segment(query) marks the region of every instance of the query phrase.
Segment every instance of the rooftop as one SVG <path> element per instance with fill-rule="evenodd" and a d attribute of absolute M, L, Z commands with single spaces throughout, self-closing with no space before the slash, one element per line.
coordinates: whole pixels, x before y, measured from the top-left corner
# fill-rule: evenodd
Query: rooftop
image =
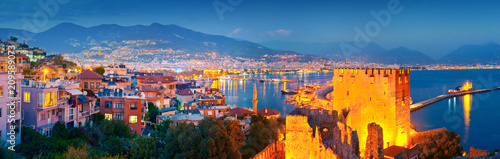
<path fill-rule="evenodd" d="M 176 94 L 184 96 L 187 95 L 194 95 L 192 91 L 189 89 L 181 89 L 183 90 L 178 90 L 177 89 Z"/>
<path fill-rule="evenodd" d="M 229 112 L 229 116 L 233 116 L 237 115 L 238 116 L 249 115 L 253 115 L 256 113 L 254 112 L 244 108 L 236 107 L 237 108 L 230 109 Z"/>
<path fill-rule="evenodd" d="M 173 121 L 200 121 L 205 118 L 200 114 L 201 113 L 197 110 L 186 110 L 182 113 L 177 114 L 170 116 L 166 116 L 158 115 L 158 117 L 164 120 L 169 119 Z"/>
<path fill-rule="evenodd" d="M 103 79 L 104 77 L 97 73 L 93 71 L 89 70 L 86 70 L 84 71 L 77 76 L 76 78 L 83 79 Z"/>
<path fill-rule="evenodd" d="M 144 95 L 142 93 L 136 92 L 132 94 L 133 93 L 125 93 L 123 89 L 103 89 L 103 90 L 97 93 L 97 97 L 115 97 L 120 98 L 137 99 L 145 99 Z"/>
<path fill-rule="evenodd" d="M 269 116 L 278 115 L 282 112 L 268 108 L 263 108 L 258 110 L 257 109 L 257 113 L 264 116 Z"/>

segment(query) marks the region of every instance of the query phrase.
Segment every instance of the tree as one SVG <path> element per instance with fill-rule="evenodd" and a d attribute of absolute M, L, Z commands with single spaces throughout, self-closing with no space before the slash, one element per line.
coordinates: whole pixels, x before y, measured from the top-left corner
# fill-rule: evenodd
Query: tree
<path fill-rule="evenodd" d="M 18 38 L 13 36 L 11 36 L 10 39 L 11 41 L 16 42 L 17 42 Z"/>
<path fill-rule="evenodd" d="M 25 126 L 21 126 L 21 141 L 20 150 L 21 153 L 28 158 L 32 158 L 36 156 L 45 155 L 51 152 L 51 146 L 50 144 L 47 140 L 45 136 L 43 136 L 39 133 Z"/>
<path fill-rule="evenodd" d="M 124 138 L 114 137 L 110 137 L 104 142 L 100 145 L 100 150 L 104 151 L 113 156 L 118 156 L 116 155 L 124 156 L 128 156 L 130 151 L 132 142 L 130 139 Z"/>
<path fill-rule="evenodd" d="M 33 78 L 30 76 L 36 74 L 32 72 L 32 69 L 26 68 L 24 69 L 23 70 L 22 75 L 26 78 Z"/>
<path fill-rule="evenodd" d="M 30 67 L 34 68 L 39 67 L 39 65 L 38 61 L 34 62 L 30 62 Z"/>
<path fill-rule="evenodd" d="M 417 140 L 419 142 L 421 154 L 420 154 L 419 158 L 451 158 L 454 156 L 461 156 L 464 152 L 463 148 L 460 144 L 461 137 L 452 131 L 444 131 L 427 136 L 421 137 L 416 137 L 421 139 Z"/>
<path fill-rule="evenodd" d="M 249 129 L 250 133 L 249 134 L 249 139 L 247 143 L 243 149 L 243 154 L 245 158 L 249 158 L 254 156 L 268 146 L 271 142 L 280 140 L 284 135 L 284 126 L 285 122 L 283 118 L 279 118 L 277 119 L 273 118 L 269 119 L 261 115 L 253 115 L 252 118 L 252 122 Z"/>
<path fill-rule="evenodd" d="M 10 150 L 6 147 L 4 147 L 6 144 L 7 143 L 3 140 L 1 140 L 0 143 L 0 156 L 1 156 L 0 158 L 9 159 L 13 159 L 17 158 L 15 156 L 15 151 Z"/>
<path fill-rule="evenodd" d="M 101 66 L 94 68 L 94 72 L 95 72 L 101 75 L 102 77 L 105 72 L 105 70 L 103 66 L 101 64 Z"/>
<path fill-rule="evenodd" d="M 88 157 L 88 155 L 87 150 L 88 150 L 87 146 L 84 146 L 80 148 L 76 148 L 72 146 L 70 147 L 69 147 L 67 152 L 65 154 L 66 158 L 75 159 L 87 159 Z"/>
<path fill-rule="evenodd" d="M 165 138 L 166 142 L 162 156 L 159 158 L 202 158 L 199 156 L 199 144 L 201 140 L 201 137 L 197 130 L 195 125 L 192 123 L 189 124 L 183 123 L 178 124 L 174 129 L 170 129 L 167 133 L 167 137 Z"/>
<path fill-rule="evenodd" d="M 166 141 L 165 144 L 164 150 L 160 157 L 163 158 L 241 158 L 242 156 L 239 150 L 244 144 L 245 137 L 243 132 L 240 128 L 238 121 L 215 119 L 217 118 L 206 118 L 199 122 L 198 128 L 193 124 L 180 123 L 177 127 L 168 129 L 165 137 L 160 137 L 159 141 Z"/>
<path fill-rule="evenodd" d="M 62 63 L 64 63 L 64 58 L 59 52 L 59 54 L 54 56 L 53 61 L 54 59 L 54 63 L 64 64 Z"/>
<path fill-rule="evenodd" d="M 124 124 L 122 121 L 112 120 L 104 120 L 100 126 L 98 126 L 98 129 L 101 129 L 106 136 L 109 137 L 113 136 L 117 137 L 128 138 L 132 138 L 132 134 L 129 129 L 128 125 Z"/>
<path fill-rule="evenodd" d="M 158 142 L 160 147 L 163 147 L 166 143 L 168 141 L 164 140 L 167 138 L 168 132 L 174 127 L 170 124 L 174 123 L 170 120 L 169 119 L 165 120 L 160 123 L 155 124 L 152 133 L 151 133 L 153 138 L 155 138 Z"/>
<path fill-rule="evenodd" d="M 66 129 L 65 125 L 63 123 L 59 122 L 57 122 L 54 126 L 52 132 L 53 130 L 53 133 L 52 137 L 57 138 L 64 139 L 68 139 L 69 135 L 69 133 L 68 129 Z"/>
<path fill-rule="evenodd" d="M 98 114 L 92 114 L 90 117 L 90 118 L 93 122 L 94 125 L 101 125 L 101 124 L 105 119 L 105 115 L 101 113 L 96 113 Z"/>
<path fill-rule="evenodd" d="M 159 152 L 156 148 L 156 143 L 155 139 L 147 137 L 140 136 L 134 140 L 131 147 L 130 156 L 131 159 L 152 159 L 157 157 L 159 153 Z"/>
<path fill-rule="evenodd" d="M 148 102 L 148 111 L 146 115 L 147 120 L 153 123 L 156 123 L 156 116 L 159 115 L 159 110 L 152 102 Z"/>

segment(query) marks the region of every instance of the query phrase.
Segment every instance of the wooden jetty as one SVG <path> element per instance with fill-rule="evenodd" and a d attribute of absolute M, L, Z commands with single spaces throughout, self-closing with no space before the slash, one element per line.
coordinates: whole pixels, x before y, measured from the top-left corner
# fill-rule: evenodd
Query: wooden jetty
<path fill-rule="evenodd" d="M 423 108 L 429 105 L 447 98 L 461 96 L 467 94 L 471 94 L 485 92 L 496 90 L 500 89 L 500 87 L 495 87 L 497 88 L 484 89 L 471 91 L 462 93 L 450 94 L 440 95 L 436 97 L 426 100 L 410 105 L 410 112 L 413 112 Z"/>

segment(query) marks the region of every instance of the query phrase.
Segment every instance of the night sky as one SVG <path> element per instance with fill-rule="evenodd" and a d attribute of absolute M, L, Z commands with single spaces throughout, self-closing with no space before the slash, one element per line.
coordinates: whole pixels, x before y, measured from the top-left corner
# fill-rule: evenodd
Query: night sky
<path fill-rule="evenodd" d="M 147 0 L 41 0 L 22 1 L 18 0 L 1 0 L 0 5 L 0 28 L 12 28 L 21 29 L 26 20 L 33 21 L 33 16 L 44 14 L 48 19 L 39 18 L 41 32 L 63 22 L 70 22 L 87 27 L 103 24 L 116 24 L 126 26 L 142 24 L 147 26 L 152 23 L 173 24 L 205 33 L 221 35 L 257 42 L 276 40 L 281 41 L 314 42 L 326 42 L 353 41 L 356 35 L 354 28 L 365 29 L 365 25 L 376 21 L 370 12 L 379 12 L 388 9 L 388 4 L 396 5 L 400 12 L 396 14 L 391 14 L 391 19 L 386 26 L 381 26 L 379 33 L 369 39 L 388 49 L 401 46 L 420 51 L 432 57 L 439 57 L 465 44 L 482 44 L 490 42 L 500 43 L 500 1 L 488 0 L 479 1 L 475 0 L 454 1 L 408 0 L 393 1 L 389 0 L 331 0 L 327 1 L 285 0 Z M 46 8 L 39 3 L 56 2 L 58 7 L 50 6 L 51 14 L 47 14 Z M 219 15 L 214 4 L 218 4 L 221 10 L 227 10 Z"/>

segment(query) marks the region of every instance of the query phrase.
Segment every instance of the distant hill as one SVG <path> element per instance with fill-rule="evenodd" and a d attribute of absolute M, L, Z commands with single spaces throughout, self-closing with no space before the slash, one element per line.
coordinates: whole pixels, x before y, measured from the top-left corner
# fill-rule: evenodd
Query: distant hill
<path fill-rule="evenodd" d="M 412 50 L 402 47 L 397 48 L 388 50 L 382 47 L 375 43 L 369 43 L 366 47 L 362 48 L 360 52 L 350 55 L 349 59 L 354 61 L 373 62 L 377 62 L 385 64 L 397 64 L 401 65 L 405 64 L 410 65 L 418 65 L 433 64 L 437 63 L 436 61 L 424 54 L 420 52 Z M 341 50 L 341 42 L 323 43 L 309 43 L 293 42 L 271 41 L 263 42 L 261 44 L 270 48 L 282 50 L 290 50 L 306 54 L 325 57 L 328 58 L 341 61 L 346 60 L 345 54 Z M 344 42 L 350 45 L 355 46 L 353 42 Z"/>
<path fill-rule="evenodd" d="M 229 55 L 233 57 L 254 58 L 259 58 L 265 54 L 275 55 L 279 52 L 268 48 L 258 44 L 247 41 L 237 40 L 223 36 L 206 34 L 174 25 L 165 25 L 154 23 L 148 26 L 143 25 L 129 26 L 122 26 L 111 24 L 97 26 L 88 28 L 71 23 L 62 23 L 54 27 L 43 32 L 37 34 L 26 43 L 31 46 L 38 46 L 49 53 L 78 53 L 93 47 L 107 47 L 111 44 L 129 40 L 145 40 L 158 41 L 156 45 L 152 46 L 148 45 L 146 49 L 156 49 L 161 48 L 166 49 L 181 50 L 187 53 L 206 52 L 216 52 L 223 55 Z M 0 29 L 0 34 L 2 37 L 19 36 L 21 40 L 23 36 L 21 30 L 11 29 Z"/>
<path fill-rule="evenodd" d="M 441 58 L 439 61 L 446 64 L 495 64 L 500 62 L 500 45 L 496 43 L 491 42 L 486 44 L 480 45 L 464 45 L 455 50 L 451 52 L 447 55 Z"/>

